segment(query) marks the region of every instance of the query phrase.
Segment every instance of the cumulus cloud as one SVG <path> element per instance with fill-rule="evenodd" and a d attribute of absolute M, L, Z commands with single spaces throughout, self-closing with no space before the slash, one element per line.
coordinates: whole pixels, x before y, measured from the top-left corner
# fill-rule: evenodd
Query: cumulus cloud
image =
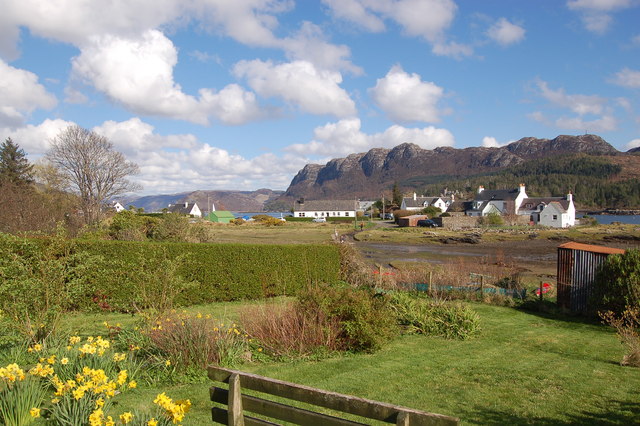
<path fill-rule="evenodd" d="M 338 117 L 345 117 L 355 115 L 356 111 L 355 104 L 346 91 L 339 86 L 342 81 L 341 73 L 316 68 L 312 63 L 304 61 L 296 61 L 277 65 L 269 61 L 254 60 L 238 62 L 234 69 L 236 76 L 246 79 L 250 87 L 261 96 L 281 98 L 288 103 L 297 106 L 302 110 L 314 114 L 329 114 Z"/>
<path fill-rule="evenodd" d="M 328 123 L 315 129 L 313 140 L 307 143 L 291 145 L 284 150 L 288 152 L 303 155 L 323 156 L 327 159 L 351 154 L 355 152 L 363 152 L 375 147 L 382 147 L 391 148 L 403 143 L 414 143 L 426 149 L 431 149 L 441 146 L 453 146 L 456 141 L 449 130 L 436 128 L 431 126 L 423 128 L 407 128 L 396 125 L 391 126 L 381 133 L 367 134 L 361 131 L 361 121 L 356 118 L 351 118 L 332 123 Z"/>
<path fill-rule="evenodd" d="M 439 122 L 442 111 L 437 106 L 444 93 L 443 89 L 432 82 L 422 81 L 420 76 L 415 73 L 410 74 L 404 71 L 399 65 L 392 67 L 385 77 L 377 80 L 376 86 L 369 89 L 369 93 L 375 102 L 386 114 L 391 119 L 398 122 L 410 122 L 414 121 L 429 122 Z"/>
<path fill-rule="evenodd" d="M 185 94 L 173 78 L 173 69 L 177 62 L 177 51 L 172 42 L 157 30 L 148 30 L 139 38 L 122 38 L 109 35 L 93 38 L 78 57 L 73 59 L 73 77 L 89 83 L 116 102 L 139 114 L 153 115 L 185 120 L 200 124 L 209 124 L 209 118 L 213 117 L 227 124 L 240 124 L 260 117 L 261 113 L 254 94 L 245 92 L 238 86 L 228 86 L 219 92 L 208 89 L 200 89 L 200 98 Z"/>
<path fill-rule="evenodd" d="M 626 148 L 627 150 L 640 147 L 640 138 L 638 138 L 632 140 L 626 144 Z"/>
<path fill-rule="evenodd" d="M 613 20 L 611 13 L 634 6 L 632 0 L 568 0 L 567 7 L 572 10 L 577 11 L 580 15 L 586 29 L 597 34 L 603 34 L 608 30 Z"/>
<path fill-rule="evenodd" d="M 52 108 L 56 105 L 57 101 L 54 95 L 50 93 L 38 82 L 38 78 L 34 73 L 21 69 L 15 68 L 0 60 L 0 126 L 18 126 L 22 125 L 29 114 L 37 109 L 48 109 Z"/>
<path fill-rule="evenodd" d="M 500 18 L 495 24 L 491 26 L 487 32 L 488 37 L 503 46 L 508 46 L 514 44 L 523 40 L 525 35 L 525 30 L 520 26 L 512 23 L 504 18 Z"/>
<path fill-rule="evenodd" d="M 389 20 L 399 25 L 404 33 L 408 36 L 421 38 L 430 43 L 434 54 L 459 58 L 473 54 L 473 50 L 471 46 L 455 42 L 447 39 L 446 32 L 455 18 L 457 6 L 453 0 L 380 0 L 376 1 L 364 0 L 351 0 L 347 1 L 333 0 L 322 0 L 335 18 L 351 22 L 368 31 L 379 32 L 385 30 L 384 21 Z"/>
<path fill-rule="evenodd" d="M 70 126 L 74 125 L 75 123 L 59 119 L 52 120 L 48 118 L 38 125 L 29 124 L 18 128 L 4 128 L 0 127 L 0 134 L 7 137 L 11 137 L 13 141 L 20 145 L 31 158 L 36 158 L 46 153 L 50 146 L 50 141 L 63 130 Z"/>
<path fill-rule="evenodd" d="M 588 133 L 599 132 L 605 132 L 615 130 L 617 127 L 617 120 L 611 115 L 605 115 L 597 119 L 591 120 L 585 120 L 579 117 L 573 117 L 569 118 L 565 117 L 558 118 L 555 122 L 555 126 L 562 129 L 580 131 L 584 131 Z"/>
<path fill-rule="evenodd" d="M 625 67 L 620 71 L 614 75 L 614 76 L 611 80 L 612 83 L 625 87 L 635 89 L 640 88 L 640 71 L 630 69 Z"/>
<path fill-rule="evenodd" d="M 506 145 L 504 144 L 500 144 L 497 140 L 497 139 L 493 137 L 485 136 L 482 140 L 482 145 L 483 147 L 492 148 L 496 148 Z"/>
<path fill-rule="evenodd" d="M 608 99 L 595 95 L 567 94 L 563 88 L 555 90 L 551 89 L 545 81 L 538 81 L 537 84 L 541 96 L 551 103 L 557 106 L 569 109 L 573 112 L 580 115 L 591 114 L 601 114 Z"/>

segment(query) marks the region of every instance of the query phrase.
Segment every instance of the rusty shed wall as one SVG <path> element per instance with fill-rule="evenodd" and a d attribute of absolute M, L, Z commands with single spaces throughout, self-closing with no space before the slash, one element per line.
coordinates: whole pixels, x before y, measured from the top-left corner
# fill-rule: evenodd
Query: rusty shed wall
<path fill-rule="evenodd" d="M 574 312 L 583 312 L 587 310 L 589 298 L 593 290 L 594 282 L 598 268 L 609 255 L 605 253 L 597 253 L 588 251 L 565 248 L 558 248 L 558 263 L 557 278 L 558 292 L 557 301 L 559 306 L 567 308 Z"/>

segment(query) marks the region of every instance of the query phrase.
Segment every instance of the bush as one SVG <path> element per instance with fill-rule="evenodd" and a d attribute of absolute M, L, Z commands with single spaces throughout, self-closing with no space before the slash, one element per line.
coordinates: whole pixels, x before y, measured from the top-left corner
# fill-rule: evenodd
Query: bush
<path fill-rule="evenodd" d="M 379 349 L 387 342 L 397 335 L 398 328 L 391 310 L 388 297 L 374 293 L 371 289 L 361 288 L 356 288 L 346 285 L 318 285 L 309 287 L 298 296 L 299 308 L 304 312 L 318 312 L 323 317 L 336 320 L 340 325 L 340 331 L 336 338 L 338 347 L 344 350 L 372 352 Z"/>
<path fill-rule="evenodd" d="M 393 293 L 391 304 L 400 325 L 404 326 L 408 332 L 429 335 L 439 336 L 450 339 L 465 339 L 478 333 L 480 329 L 479 318 L 476 312 L 466 305 L 449 303 L 437 303 L 402 292 Z"/>
<path fill-rule="evenodd" d="M 500 214 L 496 213 L 489 213 L 488 215 L 480 217 L 478 221 L 480 225 L 491 226 L 499 226 L 504 225 L 504 220 L 502 216 Z"/>
<path fill-rule="evenodd" d="M 274 304 L 253 306 L 243 309 L 240 314 L 240 321 L 247 334 L 253 339 L 257 340 L 269 355 L 288 358 L 307 357 L 319 352 L 340 350 L 338 337 L 341 331 L 341 326 L 337 318 L 330 318 L 322 311 L 304 311 L 299 303 L 289 302 L 283 304 L 275 305 Z"/>
<path fill-rule="evenodd" d="M 621 342 L 625 347 L 625 353 L 620 365 L 626 365 L 640 367 L 640 309 L 625 309 L 619 316 L 610 311 L 599 314 L 605 323 L 615 328 L 618 336 Z"/>
<path fill-rule="evenodd" d="M 614 254 L 607 257 L 598 270 L 594 284 L 594 291 L 591 301 L 592 308 L 596 311 L 611 311 L 620 316 L 628 307 L 632 309 L 640 308 L 640 250 L 636 249 L 631 249 L 622 254 Z"/>

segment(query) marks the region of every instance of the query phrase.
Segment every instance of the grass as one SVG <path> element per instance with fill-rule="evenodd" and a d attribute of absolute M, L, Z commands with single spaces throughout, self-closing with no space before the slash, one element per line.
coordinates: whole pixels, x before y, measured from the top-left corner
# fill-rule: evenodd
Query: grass
<path fill-rule="evenodd" d="M 464 424 L 555 424 L 584 423 L 631 424 L 640 417 L 640 402 L 637 391 L 640 387 L 640 369 L 619 366 L 624 351 L 612 330 L 599 324 L 584 322 L 568 317 L 557 317 L 496 306 L 473 304 L 481 319 L 482 333 L 477 337 L 463 342 L 423 336 L 402 336 L 375 354 L 350 355 L 318 361 L 264 364 L 252 363 L 241 365 L 239 369 L 275 378 L 333 391 L 459 417 Z M 164 384 L 151 388 L 142 386 L 118 397 L 117 412 L 150 405 L 157 392 L 165 392 L 175 399 L 188 398 L 194 403 L 185 423 L 191 425 L 210 424 L 209 382 L 204 373 L 190 383 Z M 209 313 L 228 320 L 235 320 L 242 302 L 215 304 L 192 308 L 196 312 Z M 91 329 L 106 320 L 111 323 L 126 320 L 121 315 L 80 315 L 70 318 L 69 326 Z"/>
<path fill-rule="evenodd" d="M 267 226 L 251 223 L 247 223 L 239 226 L 223 224 L 209 224 L 208 229 L 213 241 L 221 243 L 271 244 L 308 244 L 328 242 L 332 241 L 332 235 L 336 229 L 340 233 L 347 232 L 353 229 L 353 224 L 329 223 L 289 222 L 281 226 Z"/>

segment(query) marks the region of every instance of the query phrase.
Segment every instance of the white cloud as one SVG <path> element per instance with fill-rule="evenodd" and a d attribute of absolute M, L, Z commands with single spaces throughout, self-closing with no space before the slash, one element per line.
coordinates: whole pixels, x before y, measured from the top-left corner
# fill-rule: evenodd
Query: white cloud
<path fill-rule="evenodd" d="M 88 102 L 88 97 L 78 89 L 71 86 L 66 86 L 64 90 L 65 97 L 64 101 L 68 103 L 75 104 L 83 104 Z"/>
<path fill-rule="evenodd" d="M 21 69 L 15 68 L 0 60 L 0 126 L 19 126 L 23 124 L 28 114 L 39 108 L 48 109 L 52 108 L 56 105 L 57 101 L 54 95 L 50 93 L 38 82 L 38 78 L 34 73 Z"/>
<path fill-rule="evenodd" d="M 640 138 L 636 138 L 638 139 L 634 139 L 627 143 L 625 147 L 626 147 L 627 150 L 640 147 Z"/>
<path fill-rule="evenodd" d="M 431 122 L 439 122 L 441 113 L 437 106 L 444 93 L 443 89 L 432 82 L 424 82 L 417 73 L 407 74 L 399 65 L 392 67 L 385 77 L 377 80 L 376 87 L 369 89 L 370 95 L 379 107 L 393 120 L 399 122 L 410 122 L 414 121 Z"/>
<path fill-rule="evenodd" d="M 640 71 L 630 69 L 625 67 L 614 76 L 611 80 L 612 83 L 625 87 L 635 89 L 640 88 Z"/>
<path fill-rule="evenodd" d="M 504 18 L 500 18 L 495 24 L 491 26 L 487 32 L 488 37 L 504 47 L 522 41 L 525 35 L 525 30 L 521 26 L 513 24 Z"/>
<path fill-rule="evenodd" d="M 497 140 L 497 139 L 493 137 L 485 136 L 482 140 L 482 145 L 483 147 L 492 148 L 497 148 L 507 145 L 505 144 L 500 144 Z"/>
<path fill-rule="evenodd" d="M 608 99 L 594 95 L 568 94 L 561 88 L 556 90 L 550 89 L 547 83 L 543 81 L 538 81 L 537 85 L 540 90 L 540 95 L 553 104 L 560 107 L 566 108 L 580 115 L 591 114 L 601 114 Z"/>
<path fill-rule="evenodd" d="M 597 119 L 591 120 L 585 120 L 578 117 L 568 118 L 564 117 L 558 118 L 555 122 L 555 126 L 562 129 L 572 130 L 589 133 L 600 132 L 605 132 L 615 130 L 617 127 L 617 120 L 612 115 L 605 115 Z"/>
<path fill-rule="evenodd" d="M 474 52 L 471 46 L 448 40 L 446 33 L 455 18 L 458 7 L 453 0 L 351 0 L 347 1 L 331 0 L 323 0 L 324 4 L 328 7 L 335 18 L 351 22 L 368 31 L 379 32 L 385 30 L 384 21 L 390 20 L 398 24 L 407 36 L 421 38 L 430 43 L 434 54 L 459 58 L 470 55 Z"/>
<path fill-rule="evenodd" d="M 97 37 L 88 45 L 83 48 L 81 55 L 73 59 L 73 67 L 74 77 L 87 82 L 116 102 L 139 114 L 153 115 L 185 120 L 200 124 L 208 124 L 211 116 L 227 124 L 239 124 L 259 118 L 261 114 L 254 95 L 244 91 L 238 86 L 228 86 L 217 93 L 209 89 L 200 89 L 199 99 L 184 93 L 181 88 L 173 79 L 173 69 L 177 62 L 177 52 L 172 42 L 159 31 L 151 30 L 144 33 L 142 37 L 131 39 L 109 36 Z"/>
<path fill-rule="evenodd" d="M 581 18 L 586 29 L 597 34 L 603 34 L 608 30 L 613 20 L 611 13 L 633 6 L 632 0 L 570 0 L 566 3 L 569 9 L 577 11 L 581 14 Z"/>
<path fill-rule="evenodd" d="M 308 143 L 291 145 L 284 150 L 288 152 L 303 155 L 321 156 L 331 158 L 348 155 L 357 152 L 363 152 L 375 147 L 382 147 L 391 148 L 403 143 L 414 143 L 426 149 L 431 149 L 441 146 L 453 146 L 456 141 L 449 130 L 436 128 L 431 126 L 423 128 L 407 128 L 396 125 L 391 126 L 381 133 L 367 134 L 361 131 L 361 121 L 356 118 L 342 120 L 319 127 L 314 130 L 314 139 Z"/>
<path fill-rule="evenodd" d="M 53 120 L 47 119 L 38 125 L 34 125 L 30 124 L 19 128 L 0 128 L 0 134 L 7 137 L 11 137 L 13 141 L 17 143 L 28 154 L 30 158 L 36 158 L 44 154 L 49 148 L 50 144 L 50 140 L 56 136 L 63 130 L 76 123 L 58 119 Z"/>
<path fill-rule="evenodd" d="M 335 45 L 326 41 L 323 33 L 320 27 L 310 22 L 303 22 L 299 31 L 294 36 L 283 39 L 278 43 L 284 48 L 288 59 L 312 62 L 317 68 L 333 70 L 345 70 L 357 75 L 364 73 L 361 68 L 352 64 L 348 59 L 351 54 L 349 47 L 345 45 Z"/>
<path fill-rule="evenodd" d="M 322 0 L 323 3 L 328 6 L 332 14 L 335 18 L 352 22 L 371 32 L 380 32 L 385 30 L 385 25 L 383 20 L 369 11 L 362 1 L 358 0 Z"/>
<path fill-rule="evenodd" d="M 304 61 L 297 61 L 276 65 L 269 61 L 255 60 L 251 61 L 242 61 L 235 65 L 234 72 L 239 77 L 246 78 L 250 87 L 263 97 L 279 97 L 287 102 L 297 106 L 304 111 L 314 114 L 329 114 L 338 117 L 353 116 L 356 112 L 355 104 L 346 91 L 339 86 L 342 81 L 340 73 L 316 68 L 312 63 Z"/>

